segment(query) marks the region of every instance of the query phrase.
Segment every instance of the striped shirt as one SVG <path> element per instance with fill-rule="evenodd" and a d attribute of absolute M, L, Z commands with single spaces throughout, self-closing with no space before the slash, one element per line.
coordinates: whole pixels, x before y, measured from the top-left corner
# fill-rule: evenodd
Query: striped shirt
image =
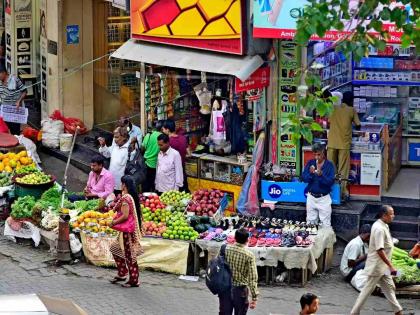
<path fill-rule="evenodd" d="M 7 82 L 1 82 L 0 80 L 0 98 L 1 104 L 14 105 L 15 105 L 21 96 L 26 90 L 26 88 L 21 79 L 15 76 L 10 75 L 8 78 Z"/>
<path fill-rule="evenodd" d="M 258 294 L 257 286 L 258 280 L 257 268 L 256 264 L 255 257 L 251 252 L 243 247 L 245 246 L 237 243 L 231 246 L 227 246 L 226 251 L 226 260 L 231 270 L 232 274 L 232 282 L 234 286 L 247 286 L 251 293 L 252 300 L 257 300 Z"/>

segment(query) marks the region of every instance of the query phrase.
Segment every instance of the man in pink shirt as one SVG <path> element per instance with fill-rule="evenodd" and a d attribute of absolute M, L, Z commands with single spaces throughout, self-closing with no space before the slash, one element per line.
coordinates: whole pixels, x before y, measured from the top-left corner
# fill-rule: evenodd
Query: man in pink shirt
<path fill-rule="evenodd" d="M 178 151 L 172 148 L 169 143 L 169 136 L 165 134 L 161 134 L 158 138 L 158 144 L 160 148 L 160 151 L 158 155 L 157 169 L 156 170 L 155 188 L 158 193 L 163 193 L 170 190 L 179 190 L 183 185 L 183 173 L 182 160 L 180 155 Z"/>
<path fill-rule="evenodd" d="M 83 195 L 75 195 L 69 196 L 69 200 L 73 202 L 77 200 L 92 199 L 100 198 L 105 199 L 113 193 L 114 189 L 115 181 L 113 176 L 111 172 L 104 168 L 104 158 L 98 155 L 93 157 L 90 164 L 91 170 L 89 174 L 87 185 L 84 190 Z"/>

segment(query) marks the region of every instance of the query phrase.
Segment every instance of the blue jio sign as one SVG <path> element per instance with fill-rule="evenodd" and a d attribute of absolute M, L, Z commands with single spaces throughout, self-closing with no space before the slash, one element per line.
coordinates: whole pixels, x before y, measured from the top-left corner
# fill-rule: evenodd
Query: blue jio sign
<path fill-rule="evenodd" d="M 408 144 L 408 160 L 411 161 L 416 162 L 420 162 L 420 142 L 413 142 Z"/>
<path fill-rule="evenodd" d="M 268 192 L 269 196 L 276 199 L 280 197 L 282 194 L 282 189 L 279 185 L 275 184 L 273 184 L 268 187 Z"/>
<path fill-rule="evenodd" d="M 262 199 L 270 201 L 285 202 L 292 202 L 294 203 L 299 202 L 306 203 L 306 198 L 305 189 L 308 184 L 301 182 L 278 182 L 262 180 L 261 183 L 261 191 Z M 332 188 L 332 192 L 330 193 L 333 204 L 341 204 L 340 195 L 340 187 L 338 184 L 334 184 Z"/>

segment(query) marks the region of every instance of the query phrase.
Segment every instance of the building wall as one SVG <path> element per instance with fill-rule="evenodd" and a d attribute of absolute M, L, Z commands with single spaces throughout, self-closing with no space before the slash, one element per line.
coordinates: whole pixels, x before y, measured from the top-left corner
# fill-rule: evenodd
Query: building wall
<path fill-rule="evenodd" d="M 67 0 L 63 2 L 62 13 L 61 37 L 62 47 L 62 66 L 63 72 L 62 88 L 63 111 L 65 116 L 77 117 L 83 120 L 85 124 L 90 128 L 93 124 L 93 68 L 92 64 L 87 65 L 78 71 L 74 71 L 81 65 L 91 61 L 93 57 L 93 39 L 92 16 L 92 0 Z M 80 30 L 80 40 L 79 44 L 67 44 L 67 32 L 66 30 L 68 25 L 78 25 Z"/>
<path fill-rule="evenodd" d="M 92 0 L 66 0 L 62 1 L 52 0 L 47 0 L 47 34 L 48 40 L 57 43 L 57 55 L 53 54 L 49 49 L 47 61 L 48 67 L 48 100 L 46 108 L 43 112 L 43 116 L 50 115 L 55 109 L 59 109 L 67 117 L 75 117 L 81 119 L 89 129 L 93 126 L 93 68 L 92 64 L 85 65 L 81 69 L 81 65 L 91 62 L 93 58 L 93 36 L 92 13 Z M 67 44 L 67 25 L 79 25 L 79 44 Z"/>

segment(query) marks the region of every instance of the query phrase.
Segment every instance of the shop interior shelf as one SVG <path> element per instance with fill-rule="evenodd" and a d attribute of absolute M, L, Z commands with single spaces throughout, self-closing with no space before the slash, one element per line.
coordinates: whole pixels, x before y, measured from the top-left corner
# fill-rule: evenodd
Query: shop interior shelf
<path fill-rule="evenodd" d="M 355 85 L 375 85 L 394 86 L 420 86 L 420 82 L 400 81 L 370 81 L 358 80 L 354 80 L 351 82 Z"/>

